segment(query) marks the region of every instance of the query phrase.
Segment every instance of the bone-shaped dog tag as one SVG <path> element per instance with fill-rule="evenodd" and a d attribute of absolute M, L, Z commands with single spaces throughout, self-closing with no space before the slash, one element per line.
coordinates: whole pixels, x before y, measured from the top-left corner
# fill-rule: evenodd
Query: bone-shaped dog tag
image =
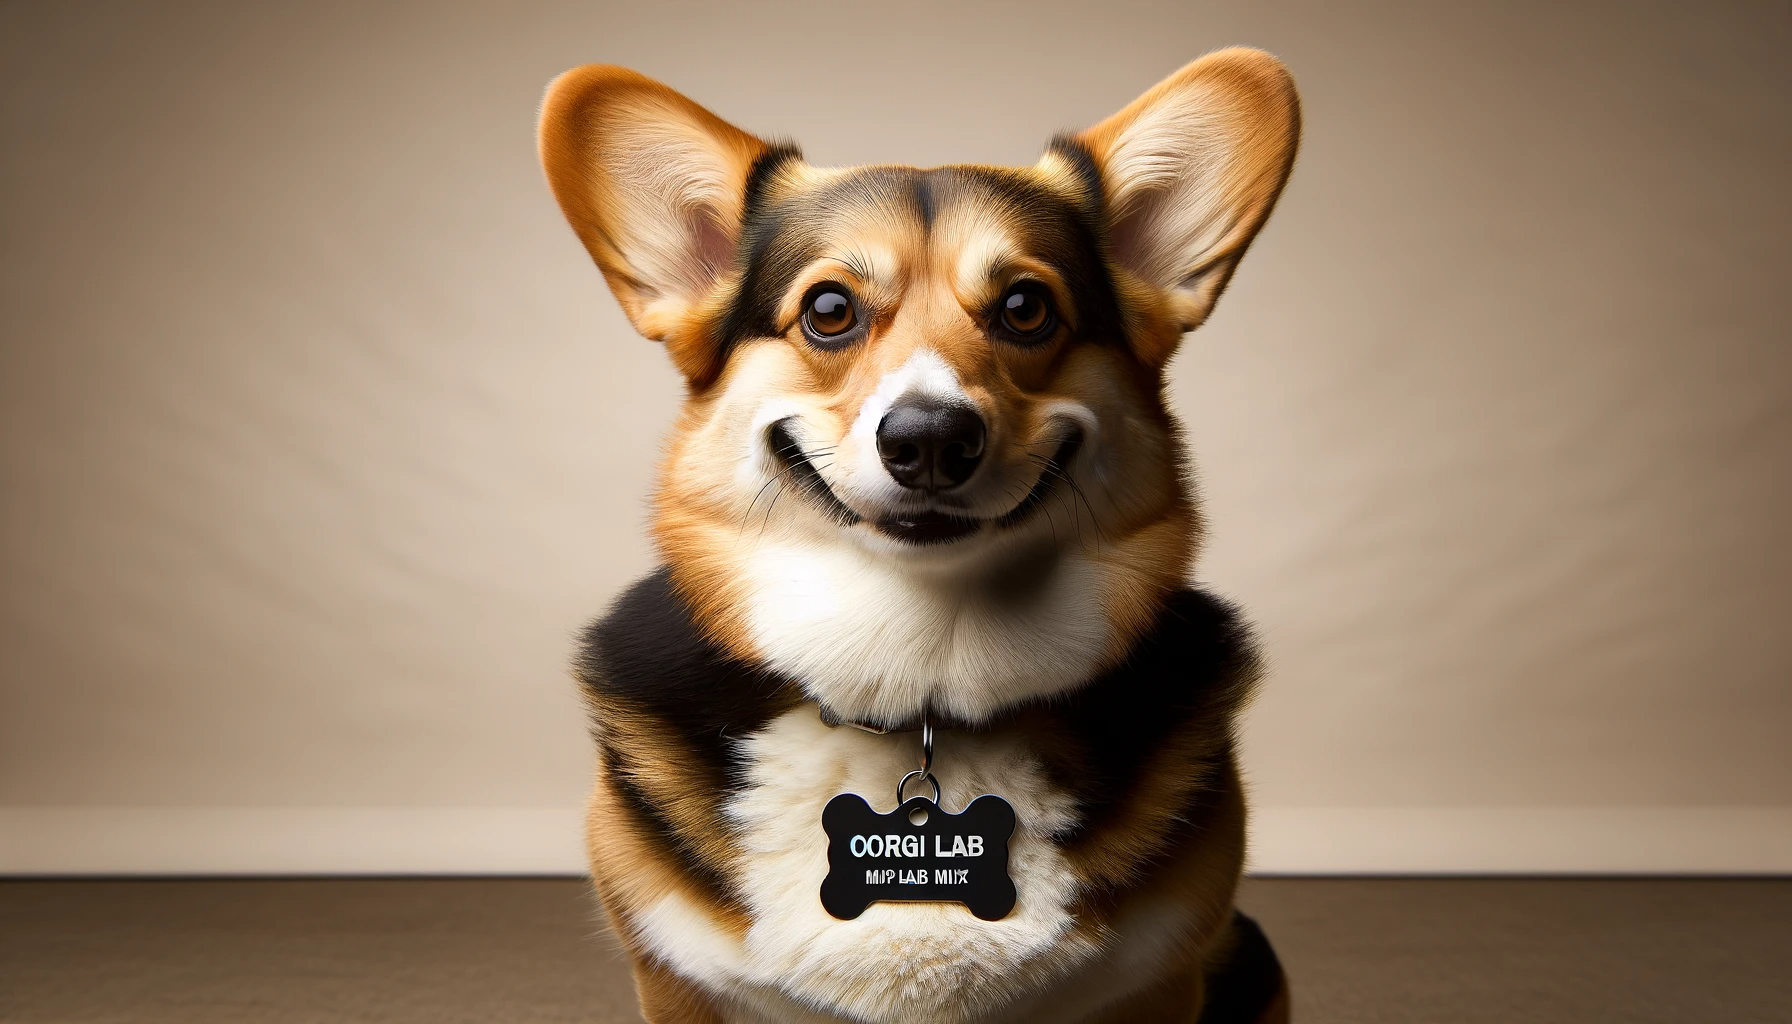
<path fill-rule="evenodd" d="M 1016 901 L 1016 889 L 1008 873 L 1008 845 L 1016 825 L 1016 812 L 1005 799 L 991 794 L 976 798 L 957 815 L 946 812 L 926 797 L 909 798 L 888 814 L 877 814 L 861 796 L 849 793 L 836 796 L 825 807 L 821 822 L 829 838 L 829 872 L 820 889 L 821 904 L 833 917 L 847 921 L 858 917 L 873 901 L 960 902 L 981 920 L 999 920 L 1010 913 Z"/>

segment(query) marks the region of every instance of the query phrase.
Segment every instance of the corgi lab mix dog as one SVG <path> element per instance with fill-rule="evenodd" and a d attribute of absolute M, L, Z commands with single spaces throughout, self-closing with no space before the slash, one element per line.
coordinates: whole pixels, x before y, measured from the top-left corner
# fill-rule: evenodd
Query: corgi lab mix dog
<path fill-rule="evenodd" d="M 587 632 L 576 670 L 592 711 L 599 759 L 586 830 L 595 889 L 631 957 L 644 1015 L 651 1022 L 1268 1022 L 1288 1019 L 1287 986 L 1263 933 L 1232 907 L 1245 847 L 1245 815 L 1232 724 L 1258 673 L 1249 632 L 1230 607 L 1186 583 L 1203 533 L 1163 375 L 1180 338 L 1205 320 L 1285 184 L 1300 136 L 1299 100 L 1286 68 L 1264 52 L 1231 48 L 1192 62 L 1096 127 L 1054 139 L 1033 167 L 811 167 L 794 147 L 756 139 L 666 86 L 618 66 L 578 67 L 550 85 L 540 117 L 539 152 L 554 196 L 638 331 L 662 343 L 685 380 L 686 398 L 661 464 L 651 525 L 664 562 Z M 816 895 L 829 866 L 822 808 L 841 792 L 893 810 L 896 780 L 920 762 L 923 714 L 938 728 L 936 774 L 949 812 L 988 792 L 1007 799 L 1017 815 L 1007 866 L 1019 899 L 1004 918 L 983 921 L 955 903 L 875 903 L 852 921 L 832 918 Z"/>

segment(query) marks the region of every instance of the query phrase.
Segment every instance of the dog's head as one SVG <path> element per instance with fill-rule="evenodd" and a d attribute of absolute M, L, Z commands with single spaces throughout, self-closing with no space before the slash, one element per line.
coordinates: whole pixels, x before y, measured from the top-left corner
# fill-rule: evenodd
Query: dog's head
<path fill-rule="evenodd" d="M 882 615 L 910 600 L 956 610 L 916 612 L 952 633 L 980 598 L 990 621 L 1029 620 L 1035 632 L 1079 638 L 1104 656 L 1122 650 L 1188 568 L 1199 529 L 1172 419 L 1163 402 L 1163 369 L 1183 333 L 1203 322 L 1282 189 L 1299 139 L 1298 99 L 1285 68 L 1265 52 L 1231 49 L 1192 62 L 1099 126 L 1053 140 L 1033 167 L 813 168 L 792 147 L 761 142 L 656 81 L 615 66 L 571 70 L 550 86 L 541 118 L 541 157 L 556 198 L 639 332 L 666 345 L 689 390 L 667 454 L 656 505 L 656 532 L 679 586 L 710 631 L 742 653 L 777 662 L 786 619 L 809 620 L 804 604 L 837 611 L 857 578 L 883 580 Z M 853 648 L 851 657 L 901 661 L 914 638 L 888 622 L 802 635 L 789 643 Z M 1096 614 L 1071 613 L 1052 595 L 1067 588 L 1092 593 Z M 1004 654 L 994 648 L 964 655 L 984 664 Z"/>

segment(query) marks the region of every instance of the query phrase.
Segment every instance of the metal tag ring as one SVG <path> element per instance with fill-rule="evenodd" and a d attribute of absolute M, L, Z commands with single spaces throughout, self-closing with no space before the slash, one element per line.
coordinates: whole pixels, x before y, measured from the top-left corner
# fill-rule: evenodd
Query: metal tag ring
<path fill-rule="evenodd" d="M 938 806 L 941 798 L 941 787 L 936 777 L 930 772 L 924 769 L 916 769 L 905 774 L 898 783 L 896 792 L 898 807 L 904 802 L 905 798 L 904 792 L 908 783 L 917 777 L 925 779 L 931 784 L 933 791 L 933 802 Z"/>
<path fill-rule="evenodd" d="M 921 733 L 923 762 L 921 771 L 930 773 L 933 760 L 934 732 L 929 712 L 924 707 L 923 712 Z"/>

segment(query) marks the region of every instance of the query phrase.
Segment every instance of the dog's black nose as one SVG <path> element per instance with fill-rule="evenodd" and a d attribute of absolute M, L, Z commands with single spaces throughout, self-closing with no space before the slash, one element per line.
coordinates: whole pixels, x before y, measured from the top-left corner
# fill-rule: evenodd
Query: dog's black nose
<path fill-rule="evenodd" d="M 884 417 L 877 430 L 877 449 L 889 473 L 902 486 L 932 492 L 961 484 L 973 474 L 984 449 L 987 428 L 975 409 L 962 405 L 945 404 L 922 398 L 901 399 Z"/>

